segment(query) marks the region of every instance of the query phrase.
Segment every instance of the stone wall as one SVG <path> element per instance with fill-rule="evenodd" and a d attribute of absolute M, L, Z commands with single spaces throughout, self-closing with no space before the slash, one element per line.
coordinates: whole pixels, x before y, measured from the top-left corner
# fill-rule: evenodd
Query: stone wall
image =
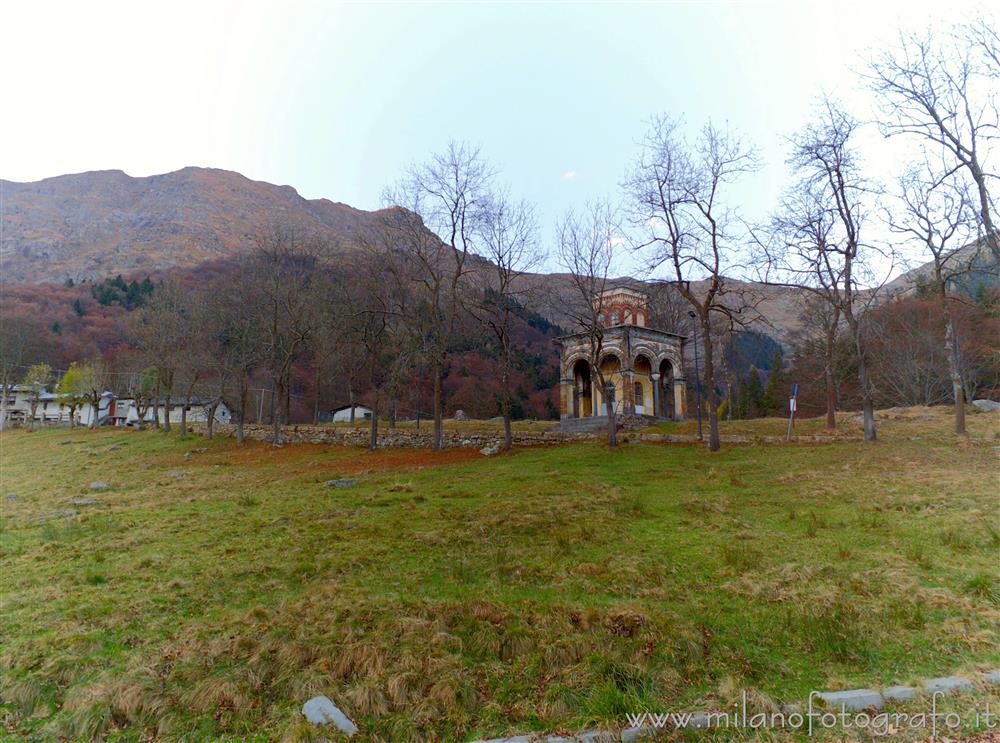
<path fill-rule="evenodd" d="M 370 431 L 367 427 L 356 428 L 337 426 L 292 425 L 283 427 L 283 435 L 285 443 L 314 443 L 368 447 Z M 432 444 L 432 428 L 430 424 L 421 429 L 405 428 L 389 429 L 380 425 L 378 440 L 379 446 L 386 448 L 430 448 Z M 444 431 L 444 446 L 450 448 L 467 448 L 480 449 L 502 443 L 503 436 L 501 431 Z M 555 431 L 527 432 L 514 430 L 513 437 L 515 446 L 529 446 L 555 444 L 592 438 L 589 434 L 568 433 Z M 266 441 L 273 440 L 272 427 L 247 424 L 244 428 L 246 438 Z M 215 424 L 216 436 L 235 436 L 235 425 Z M 202 435 L 206 431 L 204 423 L 192 423 L 190 427 Z"/>
<path fill-rule="evenodd" d="M 283 427 L 285 443 L 312 443 L 364 447 L 369 445 L 369 431 L 368 427 L 318 426 L 303 424 Z M 603 440 L 605 433 L 602 427 L 593 431 L 569 432 L 556 430 L 539 432 L 513 431 L 514 445 L 519 447 L 557 444 L 587 440 Z M 413 428 L 379 429 L 379 448 L 432 448 L 432 427 L 428 425 L 419 431 Z M 502 432 L 495 430 L 465 431 L 444 431 L 444 444 L 445 448 L 464 448 L 479 449 L 498 446 L 502 443 Z M 619 439 L 622 444 L 646 442 L 653 443 L 697 444 L 702 443 L 694 434 L 641 433 L 619 423 Z M 784 436 L 727 435 L 719 436 L 724 444 L 787 444 Z M 795 435 L 792 443 L 828 443 L 841 441 L 860 440 L 860 436 Z M 243 427 L 247 438 L 264 441 L 272 441 L 272 427 L 248 424 Z M 235 436 L 235 425 L 215 424 L 216 436 Z M 206 424 L 195 422 L 188 425 L 195 433 L 204 434 Z M 637 416 L 633 424 L 647 423 Z"/>

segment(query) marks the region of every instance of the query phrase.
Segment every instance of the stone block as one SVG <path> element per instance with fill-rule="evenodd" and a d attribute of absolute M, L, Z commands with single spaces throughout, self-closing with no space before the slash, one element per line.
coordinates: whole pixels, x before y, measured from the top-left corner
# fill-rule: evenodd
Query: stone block
<path fill-rule="evenodd" d="M 927 680 L 924 684 L 925 691 L 931 694 L 938 693 L 951 694 L 951 693 L 967 691 L 972 689 L 973 685 L 969 679 L 957 676 L 951 676 L 947 677 L 940 677 Z"/>
<path fill-rule="evenodd" d="M 919 689 L 915 687 L 905 686 L 891 686 L 882 691 L 884 699 L 892 701 L 909 701 L 915 699 L 919 693 Z"/>
<path fill-rule="evenodd" d="M 884 704 L 883 696 L 877 691 L 866 689 L 855 689 L 843 691 L 821 693 L 816 696 L 823 700 L 830 708 L 848 710 L 862 710 L 870 708 L 881 709 Z"/>

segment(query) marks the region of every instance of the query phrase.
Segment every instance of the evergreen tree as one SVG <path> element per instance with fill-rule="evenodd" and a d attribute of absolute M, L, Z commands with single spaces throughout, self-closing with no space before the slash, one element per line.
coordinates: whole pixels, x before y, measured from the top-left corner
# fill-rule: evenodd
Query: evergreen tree
<path fill-rule="evenodd" d="M 782 356 L 780 350 L 775 350 L 771 363 L 769 376 L 763 399 L 764 407 L 763 414 L 767 415 L 773 412 L 782 412 L 785 397 L 788 392 L 789 381 L 787 373 L 783 369 Z"/>
<path fill-rule="evenodd" d="M 751 366 L 745 379 L 741 382 L 734 417 L 743 418 L 755 418 L 764 415 L 766 411 L 763 386 L 760 379 L 760 373 L 755 366 Z"/>

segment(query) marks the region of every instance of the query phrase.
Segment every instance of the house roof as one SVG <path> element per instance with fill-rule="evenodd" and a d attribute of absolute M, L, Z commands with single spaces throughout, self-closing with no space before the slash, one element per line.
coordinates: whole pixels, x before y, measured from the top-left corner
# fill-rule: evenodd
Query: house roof
<path fill-rule="evenodd" d="M 335 413 L 340 412 L 345 410 L 349 410 L 353 407 L 357 410 L 371 410 L 368 406 L 357 404 L 355 405 L 346 405 L 330 409 L 328 412 L 331 413 Z"/>

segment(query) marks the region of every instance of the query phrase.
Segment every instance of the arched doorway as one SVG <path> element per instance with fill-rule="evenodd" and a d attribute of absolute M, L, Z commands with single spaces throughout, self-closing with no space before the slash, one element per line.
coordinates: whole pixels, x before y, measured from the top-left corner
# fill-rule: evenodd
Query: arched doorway
<path fill-rule="evenodd" d="M 620 360 L 616 355 L 609 353 L 602 357 L 600 363 L 600 370 L 608 389 L 596 389 L 596 398 L 598 402 L 595 412 L 600 415 L 607 415 L 609 402 L 611 411 L 615 413 L 624 412 L 620 409 L 620 405 L 625 399 L 619 388 L 622 380 L 622 365 Z M 598 380 L 597 374 L 595 375 L 595 384 Z M 608 400 L 604 400 L 607 394 Z"/>
<path fill-rule="evenodd" d="M 659 409 L 657 413 L 658 416 L 671 419 L 675 418 L 674 391 L 674 371 L 673 366 L 669 360 L 665 359 L 660 362 L 659 369 Z"/>
<path fill-rule="evenodd" d="M 590 365 L 586 360 L 580 359 L 573 366 L 573 409 L 572 418 L 590 417 L 593 413 L 593 398 Z"/>
<path fill-rule="evenodd" d="M 654 382 L 652 378 L 653 372 L 653 366 L 651 361 L 645 354 L 639 354 L 633 362 L 634 376 L 634 389 L 633 394 L 635 413 L 641 415 L 659 415 L 655 408 L 655 401 L 656 397 L 653 386 Z"/>

